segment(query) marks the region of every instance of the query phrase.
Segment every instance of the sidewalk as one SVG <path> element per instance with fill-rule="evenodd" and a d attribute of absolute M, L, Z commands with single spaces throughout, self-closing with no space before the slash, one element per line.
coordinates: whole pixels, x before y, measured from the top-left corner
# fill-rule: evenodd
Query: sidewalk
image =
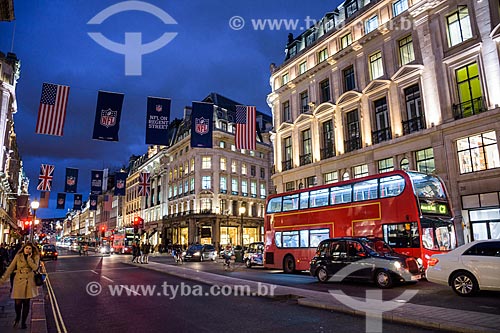
<path fill-rule="evenodd" d="M 391 302 L 395 309 L 383 313 L 384 321 L 406 324 L 427 328 L 458 332 L 500 332 L 500 314 L 496 315 L 477 312 L 420 305 L 416 304 Z M 181 266 L 157 263 L 150 261 L 148 265 L 139 265 L 126 262 L 127 264 L 162 272 L 182 278 L 210 285 L 225 286 L 246 285 L 250 286 L 250 295 L 258 295 L 263 285 L 267 285 L 267 290 L 271 290 L 270 284 L 247 280 L 233 278 L 228 276 L 210 273 L 196 270 L 194 275 L 194 270 Z M 365 317 L 364 311 L 355 310 L 343 304 L 334 297 L 328 293 L 283 286 L 278 285 L 274 290 L 274 294 L 266 297 L 295 297 L 300 305 L 330 310 Z M 367 300 L 359 298 L 359 303 Z M 389 305 L 387 301 L 383 305 Z"/>
<path fill-rule="evenodd" d="M 24 330 L 19 327 L 17 328 L 13 328 L 13 324 L 15 317 L 14 300 L 10 298 L 10 283 L 7 283 L 0 285 L 0 332 L 5 333 L 23 332 L 42 333 L 46 333 L 47 329 L 44 305 L 44 289 L 39 287 L 40 295 L 33 299 L 32 298 L 30 312 L 27 322 L 28 328 Z"/>

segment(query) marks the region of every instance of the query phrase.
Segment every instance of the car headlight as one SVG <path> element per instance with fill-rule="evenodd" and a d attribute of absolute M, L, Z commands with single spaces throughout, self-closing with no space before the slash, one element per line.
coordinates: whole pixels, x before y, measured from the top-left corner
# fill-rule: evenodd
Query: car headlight
<path fill-rule="evenodd" d="M 394 263 L 395 268 L 399 270 L 402 266 L 400 262 L 397 261 L 395 262 Z"/>
<path fill-rule="evenodd" d="M 195 256 L 200 256 L 200 252 L 198 251 L 193 254 Z"/>
<path fill-rule="evenodd" d="M 423 265 L 423 260 L 421 258 L 417 258 L 416 260 L 420 267 L 424 266 Z"/>
<path fill-rule="evenodd" d="M 182 251 L 182 256 L 185 256 L 186 255 L 186 251 L 184 251 L 183 253 Z"/>

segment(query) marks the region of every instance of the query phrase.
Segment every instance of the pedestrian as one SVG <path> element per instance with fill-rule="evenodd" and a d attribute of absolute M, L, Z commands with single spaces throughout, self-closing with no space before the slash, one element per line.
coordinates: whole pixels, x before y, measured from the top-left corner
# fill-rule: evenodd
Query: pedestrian
<path fill-rule="evenodd" d="M 148 263 L 149 258 L 149 254 L 151 250 L 151 245 L 148 240 L 144 246 L 143 255 L 143 262 L 144 264 L 148 264 L 149 262 Z"/>
<path fill-rule="evenodd" d="M 0 284 L 5 283 L 12 273 L 15 272 L 14 281 L 11 296 L 15 302 L 15 307 L 16 317 L 12 327 L 17 328 L 21 319 L 21 329 L 27 329 L 26 321 L 29 313 L 31 298 L 38 296 L 38 288 L 35 283 L 34 277 L 34 273 L 39 267 L 40 258 L 38 248 L 31 243 L 26 243 L 14 257 L 11 263 L 0 280 Z"/>
<path fill-rule="evenodd" d="M 138 263 L 139 261 L 138 256 L 139 258 L 138 251 L 139 253 L 138 245 L 135 241 L 132 245 L 132 263 L 136 262 Z"/>

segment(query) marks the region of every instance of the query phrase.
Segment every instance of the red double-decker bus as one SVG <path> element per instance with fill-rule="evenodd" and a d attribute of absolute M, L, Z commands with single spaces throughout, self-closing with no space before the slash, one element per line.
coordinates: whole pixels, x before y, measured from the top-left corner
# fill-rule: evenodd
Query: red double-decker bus
<path fill-rule="evenodd" d="M 118 232 L 113 235 L 113 241 L 112 245 L 114 253 L 121 254 L 132 254 L 132 244 L 134 240 L 134 232 L 133 228 L 126 228 Z"/>
<path fill-rule="evenodd" d="M 439 177 L 412 171 L 403 171 L 399 170 L 380 174 L 273 195 L 268 197 L 266 206 L 264 267 L 269 268 L 282 269 L 288 273 L 298 270 L 308 270 L 310 262 L 320 241 L 327 238 L 345 236 L 367 236 L 383 238 L 397 252 L 415 257 L 426 267 L 428 258 L 433 254 L 450 250 L 456 247 L 456 237 L 451 206 L 444 184 Z"/>

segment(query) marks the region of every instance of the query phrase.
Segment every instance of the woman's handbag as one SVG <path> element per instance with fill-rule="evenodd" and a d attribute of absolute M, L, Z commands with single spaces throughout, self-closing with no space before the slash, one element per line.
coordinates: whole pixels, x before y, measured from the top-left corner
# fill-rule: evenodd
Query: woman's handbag
<path fill-rule="evenodd" d="M 38 272 L 40 271 L 35 271 L 34 274 L 35 285 L 38 286 L 42 286 L 45 280 L 46 276 L 46 274 L 42 273 Z"/>

